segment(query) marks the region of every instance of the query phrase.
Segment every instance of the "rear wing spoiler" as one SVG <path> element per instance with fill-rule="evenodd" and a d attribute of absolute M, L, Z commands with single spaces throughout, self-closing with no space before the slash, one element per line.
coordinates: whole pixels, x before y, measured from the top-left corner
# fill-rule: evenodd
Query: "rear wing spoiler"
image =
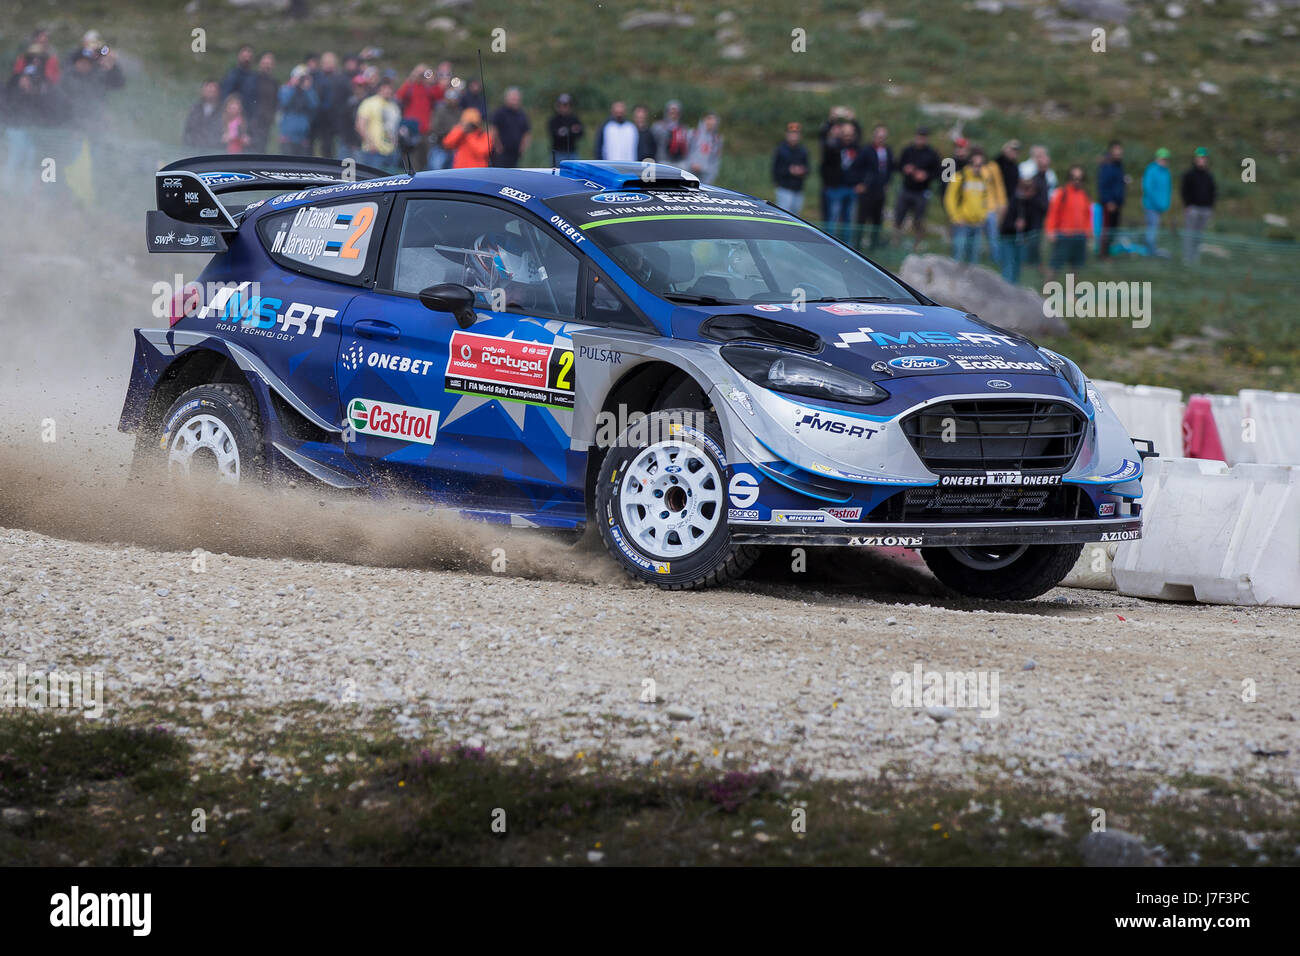
<path fill-rule="evenodd" d="M 146 217 L 146 240 L 150 252 L 222 252 L 228 247 L 224 235 L 238 230 L 237 218 L 220 199 L 222 195 L 257 190 L 285 190 L 350 182 L 390 176 L 385 170 L 347 160 L 339 161 L 321 158 L 249 154 L 229 155 L 220 154 L 181 159 L 157 171 L 155 185 L 157 210 L 149 211 Z"/>

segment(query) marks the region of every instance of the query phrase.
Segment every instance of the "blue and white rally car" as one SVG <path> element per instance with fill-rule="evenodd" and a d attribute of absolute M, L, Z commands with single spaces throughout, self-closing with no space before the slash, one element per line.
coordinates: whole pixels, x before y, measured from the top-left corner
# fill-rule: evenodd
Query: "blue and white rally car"
<path fill-rule="evenodd" d="M 578 531 L 593 521 L 609 551 L 632 576 L 669 588 L 698 588 L 742 576 L 762 545 L 917 548 L 939 579 L 962 595 L 1024 600 L 1057 585 L 1087 542 L 1138 539 L 1143 453 L 1072 361 L 968 313 L 940 306 L 826 234 L 761 199 L 710 186 L 669 166 L 575 161 L 547 170 L 474 169 L 396 175 L 324 161 L 270 155 L 184 159 L 157 173 L 158 209 L 147 214 L 150 250 L 213 253 L 197 282 L 177 291 L 169 327 L 136 330 L 134 365 L 120 427 L 137 435 L 137 454 L 184 476 L 201 468 L 228 482 L 308 476 L 332 486 L 377 492 L 399 485 L 471 517 L 513 525 Z"/>

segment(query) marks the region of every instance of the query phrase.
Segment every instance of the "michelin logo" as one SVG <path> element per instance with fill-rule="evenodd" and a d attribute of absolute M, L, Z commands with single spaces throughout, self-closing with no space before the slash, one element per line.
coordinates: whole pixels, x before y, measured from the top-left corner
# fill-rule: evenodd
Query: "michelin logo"
<path fill-rule="evenodd" d="M 1119 481 L 1124 481 L 1135 477 L 1141 472 L 1141 467 L 1139 463 L 1123 458 L 1121 467 L 1117 470 L 1109 474 L 1101 476 L 1102 480 Z"/>
<path fill-rule="evenodd" d="M 826 513 L 819 511 L 772 511 L 772 519 L 773 523 L 785 523 L 818 524 L 825 523 L 828 517 Z"/>

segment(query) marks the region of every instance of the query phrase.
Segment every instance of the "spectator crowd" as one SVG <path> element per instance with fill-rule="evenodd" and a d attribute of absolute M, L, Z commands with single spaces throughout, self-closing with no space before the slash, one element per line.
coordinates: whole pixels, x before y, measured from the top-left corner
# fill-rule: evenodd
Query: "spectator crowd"
<path fill-rule="evenodd" d="M 1034 144 L 1025 158 L 1021 141 L 1011 138 L 993 156 L 982 146 L 955 134 L 950 157 L 943 157 L 932 144 L 930 129 L 918 126 L 911 141 L 895 155 L 885 125 L 876 125 L 864 143 L 863 129 L 850 108 L 834 106 L 817 132 L 820 211 L 828 232 L 869 253 L 911 232 L 913 249 L 924 233 L 926 212 L 931 199 L 940 202 L 949 222 L 953 259 L 967 263 L 979 262 L 982 248 L 1008 281 L 1018 283 L 1023 265 L 1036 266 L 1045 276 L 1062 267 L 1080 268 L 1086 260 L 1090 243 L 1095 240 L 1099 258 L 1109 258 L 1114 251 L 1165 256 L 1157 244 L 1158 230 L 1174 199 L 1170 150 L 1155 149 L 1140 178 L 1143 231 L 1141 243 L 1122 237 L 1121 229 L 1133 179 L 1124 166 L 1124 144 L 1113 140 L 1097 162 L 1095 202 L 1089 192 L 1087 170 L 1081 163 L 1069 166 L 1064 183 L 1058 182 L 1047 147 Z M 1183 261 L 1194 264 L 1217 196 L 1207 148 L 1196 148 L 1180 181 L 1179 195 L 1183 206 Z M 772 157 L 772 180 L 778 206 L 801 215 L 813 163 L 799 122 L 790 122 Z M 1051 246 L 1047 258 L 1042 254 L 1044 238 Z M 889 237 L 885 236 L 886 218 L 893 219 Z M 888 201 L 892 185 L 894 197 L 891 211 Z"/>
<path fill-rule="evenodd" d="M 416 64 L 404 78 L 380 65 L 382 51 L 372 47 L 341 57 L 333 51 L 310 53 L 290 69 L 285 82 L 278 80 L 276 55 L 244 45 L 222 80 L 206 79 L 186 119 L 183 140 L 191 148 L 231 152 L 263 152 L 273 147 L 280 152 L 355 160 L 387 170 L 519 166 L 533 141 L 533 125 L 519 87 L 507 87 L 498 106 L 491 110 L 479 80 L 457 77 L 450 62 Z M 545 130 L 545 144 L 556 162 L 580 157 L 590 141 L 590 156 L 597 159 L 633 161 L 654 160 L 683 167 L 710 184 L 718 177 L 723 145 L 717 113 L 705 113 L 693 128 L 683 121 L 681 103 L 671 100 L 653 123 L 647 106 L 616 101 L 591 136 L 576 111 L 573 97 L 565 92 L 555 99 Z"/>
<path fill-rule="evenodd" d="M 106 102 L 110 93 L 124 87 L 125 81 L 115 52 L 94 29 L 85 32 L 78 46 L 68 52 L 62 60 L 54 50 L 47 29 L 38 29 L 32 33 L 13 62 L 0 99 L 0 120 L 5 128 L 6 156 L 4 174 L 7 181 L 12 181 L 18 170 L 32 168 L 36 158 L 36 149 L 31 130 L 40 128 L 61 127 L 88 134 L 95 134 L 104 127 Z"/>
<path fill-rule="evenodd" d="M 1084 164 L 1072 164 L 1059 183 L 1046 146 L 1034 145 L 1024 157 L 1019 139 L 1007 140 L 995 154 L 955 134 L 949 157 L 941 156 L 924 126 L 896 154 L 883 123 L 865 133 L 851 108 L 835 106 L 816 132 L 818 199 L 826 230 L 869 253 L 911 234 L 912 248 L 923 235 L 930 202 L 939 202 L 947 218 L 954 259 L 975 264 L 984 252 L 1008 281 L 1017 282 L 1025 265 L 1049 272 L 1083 265 L 1091 242 L 1102 259 L 1117 251 L 1165 255 L 1157 246 L 1158 228 L 1174 202 L 1170 150 L 1155 149 L 1139 180 L 1142 241 L 1121 233 L 1134 181 L 1125 166 L 1124 144 L 1112 141 L 1097 162 L 1095 201 Z M 275 53 L 244 45 L 223 77 L 206 79 L 184 121 L 182 143 L 195 151 L 267 152 L 347 158 L 388 171 L 520 165 L 533 142 L 533 125 L 520 88 L 508 87 L 492 109 L 479 80 L 459 78 L 448 61 L 416 64 L 404 77 L 381 64 L 383 51 L 370 46 L 355 53 L 310 52 L 284 73 Z M 104 125 L 106 97 L 126 84 L 114 50 L 92 29 L 62 62 L 52 49 L 47 30 L 36 30 L 13 62 L 3 100 L 8 171 L 33 159 L 29 128 L 57 124 L 91 132 Z M 723 147 L 719 115 L 707 111 L 691 126 L 677 100 L 669 100 L 656 120 L 645 105 L 616 100 L 594 130 L 588 131 L 566 92 L 555 98 L 542 140 L 555 163 L 587 154 L 600 160 L 654 161 L 684 168 L 709 184 L 719 179 Z M 801 216 L 814 167 L 801 122 L 791 121 L 772 156 L 771 174 L 777 205 Z M 1194 263 L 1215 203 L 1216 188 L 1206 148 L 1197 148 L 1178 184 L 1183 211 L 1183 259 Z"/>

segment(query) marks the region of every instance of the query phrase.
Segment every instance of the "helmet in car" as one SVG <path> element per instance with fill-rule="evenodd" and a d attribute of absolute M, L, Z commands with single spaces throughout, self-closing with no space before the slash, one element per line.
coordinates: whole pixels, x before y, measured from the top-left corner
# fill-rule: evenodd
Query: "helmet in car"
<path fill-rule="evenodd" d="M 487 288 L 501 287 L 509 283 L 531 285 L 544 283 L 547 279 L 546 270 L 521 238 L 500 232 L 482 234 L 476 239 L 468 260 L 474 278 Z"/>

